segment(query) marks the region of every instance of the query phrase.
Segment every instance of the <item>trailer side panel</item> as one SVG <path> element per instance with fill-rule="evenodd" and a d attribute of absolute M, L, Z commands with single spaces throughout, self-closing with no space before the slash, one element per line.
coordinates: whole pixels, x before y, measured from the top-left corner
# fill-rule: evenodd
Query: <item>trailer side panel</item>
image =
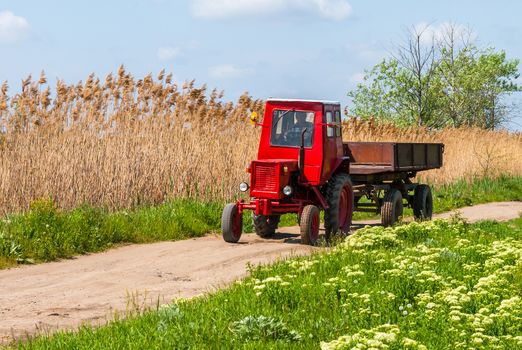
<path fill-rule="evenodd" d="M 354 175 L 365 175 L 374 174 L 414 172 L 438 168 L 442 167 L 443 144 L 435 143 L 404 143 L 382 142 L 348 142 L 344 148 L 351 160 L 350 165 L 350 173 Z"/>

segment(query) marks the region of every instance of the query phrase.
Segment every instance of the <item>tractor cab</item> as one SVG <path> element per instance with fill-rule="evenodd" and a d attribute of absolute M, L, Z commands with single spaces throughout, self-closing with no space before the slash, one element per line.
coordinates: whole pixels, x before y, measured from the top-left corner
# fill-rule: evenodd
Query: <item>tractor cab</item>
<path fill-rule="evenodd" d="M 257 161 L 252 163 L 273 163 L 278 161 L 295 163 L 290 167 L 299 171 L 299 180 L 301 184 L 308 184 L 314 186 L 322 185 L 329 179 L 333 172 L 343 161 L 343 153 L 340 106 L 339 102 L 277 99 L 268 99 L 266 105 L 264 117 L 261 125 L 262 129 Z"/>

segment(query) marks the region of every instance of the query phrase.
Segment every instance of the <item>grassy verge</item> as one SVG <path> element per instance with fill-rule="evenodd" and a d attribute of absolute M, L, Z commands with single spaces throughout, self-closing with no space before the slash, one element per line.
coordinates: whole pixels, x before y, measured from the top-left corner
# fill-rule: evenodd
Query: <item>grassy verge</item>
<path fill-rule="evenodd" d="M 522 218 L 506 223 L 486 222 L 470 225 L 460 222 L 435 221 L 409 224 L 392 228 L 374 227 L 363 228 L 331 250 L 252 269 L 252 276 L 212 295 L 191 300 L 181 300 L 153 312 L 149 311 L 130 319 L 117 321 L 98 329 L 83 327 L 76 333 L 59 333 L 49 338 L 42 337 L 17 345 L 29 349 L 70 349 L 113 348 L 130 349 L 153 348 L 221 348 L 266 349 L 271 348 L 329 349 L 376 348 L 403 349 L 513 349 L 522 347 Z"/>
<path fill-rule="evenodd" d="M 435 186 L 434 191 L 434 212 L 443 212 L 457 208 L 483 203 L 509 200 L 522 201 L 522 177 L 502 176 L 496 179 L 484 178 L 477 178 L 470 182 L 462 180 L 447 185 Z"/>
<path fill-rule="evenodd" d="M 55 260 L 89 252 L 97 252 L 122 243 L 143 243 L 166 240 L 179 240 L 203 235 L 219 227 L 222 206 L 218 204 L 202 203 L 186 200 L 177 200 L 158 206 L 141 208 L 136 210 L 111 213 L 105 210 L 84 206 L 68 212 L 57 209 L 50 200 L 42 200 L 33 203 L 26 214 L 9 216 L 0 221 L 0 268 L 20 263 L 30 263 Z"/>
<path fill-rule="evenodd" d="M 220 218 L 223 205 L 219 203 L 204 203 L 187 200 L 176 200 L 158 206 L 138 208 L 134 210 L 111 213 L 105 210 L 84 206 L 68 212 L 56 209 L 51 201 L 43 200 L 32 204 L 30 211 L 24 214 L 9 216 L 0 221 L 0 269 L 22 263 L 30 263 L 55 260 L 89 252 L 97 252 L 121 243 L 142 243 L 166 240 L 177 240 L 200 236 L 212 231 L 218 231 L 220 227 Z M 522 177 L 502 177 L 497 179 L 477 179 L 470 183 L 463 181 L 450 185 L 434 188 L 434 205 L 436 213 L 468 205 L 493 201 L 512 200 L 522 200 Z M 280 226 L 296 225 L 296 215 L 283 215 Z M 253 232 L 251 221 L 246 217 L 244 221 L 244 232 Z M 368 218 L 372 216 L 356 214 L 354 219 Z M 412 215 L 411 211 L 406 210 L 404 215 Z"/>

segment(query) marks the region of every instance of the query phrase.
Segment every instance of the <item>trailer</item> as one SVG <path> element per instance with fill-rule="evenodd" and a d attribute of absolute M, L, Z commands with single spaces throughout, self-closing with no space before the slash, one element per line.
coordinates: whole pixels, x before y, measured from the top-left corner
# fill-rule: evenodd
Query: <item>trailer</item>
<path fill-rule="evenodd" d="M 411 182 L 418 172 L 442 167 L 444 144 L 434 143 L 353 142 L 342 142 L 341 104 L 332 101 L 269 99 L 266 103 L 263 121 L 259 123 L 257 115 L 251 115 L 251 121 L 262 129 L 257 159 L 253 160 L 247 170 L 250 174 L 250 183 L 240 183 L 240 191 L 249 193 L 250 200 L 240 200 L 225 207 L 222 216 L 222 231 L 224 240 L 231 243 L 238 242 L 241 236 L 244 212 L 251 211 L 255 232 L 262 237 L 269 237 L 274 234 L 282 214 L 295 213 L 300 227 L 302 243 L 315 245 L 319 237 L 320 211 L 324 211 L 324 227 L 326 239 L 336 234 L 347 234 L 350 230 L 353 212 L 360 211 L 380 213 L 382 225 L 393 225 L 402 215 L 404 206 L 412 207 L 416 219 L 431 219 L 433 207 L 431 191 L 428 185 Z"/>
<path fill-rule="evenodd" d="M 415 217 L 419 219 L 432 219 L 433 204 L 430 187 L 424 184 L 413 183 L 411 179 L 415 177 L 418 171 L 423 171 L 442 167 L 444 145 L 439 143 L 405 143 L 383 142 L 349 142 L 343 144 L 345 154 L 350 158 L 350 173 L 354 190 L 354 211 L 380 213 L 382 224 L 386 226 L 393 225 L 402 214 L 404 199 L 407 206 L 413 208 Z M 370 202 L 361 202 L 361 198 L 367 198 Z"/>

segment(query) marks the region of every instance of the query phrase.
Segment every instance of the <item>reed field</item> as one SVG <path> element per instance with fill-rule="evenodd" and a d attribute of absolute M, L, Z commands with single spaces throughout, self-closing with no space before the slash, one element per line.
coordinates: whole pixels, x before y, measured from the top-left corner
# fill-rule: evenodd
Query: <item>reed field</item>
<path fill-rule="evenodd" d="M 146 204 L 156 204 L 177 198 L 191 198 L 204 201 L 223 202 L 237 196 L 237 183 L 249 179 L 245 169 L 256 156 L 260 130 L 246 122 L 251 111 L 262 113 L 264 101 L 255 99 L 245 93 L 234 103 L 224 101 L 222 92 L 188 82 L 179 85 L 162 71 L 155 78 L 150 74 L 140 79 L 134 77 L 122 67 L 102 80 L 93 75 L 73 86 L 59 80 L 52 90 L 44 73 L 36 80 L 29 78 L 23 81 L 21 92 L 11 92 L 5 82 L 0 88 L 0 214 L 26 211 L 33 200 L 50 197 L 59 208 L 72 209 L 84 204 L 115 210 Z M 443 142 L 445 146 L 444 168 L 423 173 L 423 181 L 441 185 L 463 179 L 470 180 L 477 177 L 517 176 L 522 175 L 522 134 L 471 128 L 434 131 L 418 128 L 405 129 L 348 118 L 343 125 L 344 140 L 354 141 L 398 141 Z"/>

